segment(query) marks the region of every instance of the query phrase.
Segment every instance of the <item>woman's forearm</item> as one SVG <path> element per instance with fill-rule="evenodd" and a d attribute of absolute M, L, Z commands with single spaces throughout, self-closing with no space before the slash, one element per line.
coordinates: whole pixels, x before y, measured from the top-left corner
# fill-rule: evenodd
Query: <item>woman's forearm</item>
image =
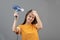
<path fill-rule="evenodd" d="M 40 19 L 38 15 L 36 15 L 37 24 L 35 25 L 38 25 L 39 28 L 43 28 L 41 19 Z"/>
<path fill-rule="evenodd" d="M 16 26 L 17 20 L 14 20 L 13 24 L 12 31 L 17 32 L 17 27 Z"/>
<path fill-rule="evenodd" d="M 15 31 L 16 27 L 16 20 L 14 20 L 13 24 L 12 31 Z"/>

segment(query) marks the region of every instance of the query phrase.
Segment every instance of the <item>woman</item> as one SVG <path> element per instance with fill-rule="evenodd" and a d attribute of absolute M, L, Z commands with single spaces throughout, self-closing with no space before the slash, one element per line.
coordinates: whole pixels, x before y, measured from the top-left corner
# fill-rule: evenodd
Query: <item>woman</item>
<path fill-rule="evenodd" d="M 14 16 L 15 16 L 13 25 L 12 30 L 14 32 L 17 34 L 21 34 L 22 36 L 22 40 L 39 40 L 38 31 L 39 29 L 40 31 L 43 27 L 42 28 L 42 23 L 36 11 L 31 9 L 31 10 L 28 11 L 25 17 L 25 18 L 24 22 L 16 27 L 16 23 L 18 19 L 19 16 L 16 11 L 14 14 Z"/>

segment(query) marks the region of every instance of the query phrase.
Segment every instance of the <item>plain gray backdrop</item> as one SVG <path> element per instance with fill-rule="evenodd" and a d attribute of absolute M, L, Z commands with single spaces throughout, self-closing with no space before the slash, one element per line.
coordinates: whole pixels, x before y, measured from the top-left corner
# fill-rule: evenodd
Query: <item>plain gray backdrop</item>
<path fill-rule="evenodd" d="M 28 10 L 32 9 L 37 10 L 38 13 L 42 21 L 43 25 L 43 29 L 39 31 L 39 36 L 40 40 L 60 40 L 60 0 L 0 0 L 0 40 L 17 40 L 17 36 L 13 31 L 12 33 L 12 28 L 14 17 L 13 15 L 14 11 L 12 8 L 13 4 L 14 6 L 15 4 L 20 6 L 24 8 L 26 10 L 23 12 L 19 12 L 19 19 L 17 23 L 17 25 L 23 22 L 24 20 L 25 14 L 26 14 Z M 18 39 L 21 40 L 21 36 L 19 36 Z"/>

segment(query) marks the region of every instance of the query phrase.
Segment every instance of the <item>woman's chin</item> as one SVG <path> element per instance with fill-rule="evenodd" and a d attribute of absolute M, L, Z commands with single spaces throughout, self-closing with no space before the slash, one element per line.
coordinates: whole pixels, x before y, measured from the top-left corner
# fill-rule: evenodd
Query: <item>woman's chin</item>
<path fill-rule="evenodd" d="M 31 23 L 29 20 L 27 23 Z"/>

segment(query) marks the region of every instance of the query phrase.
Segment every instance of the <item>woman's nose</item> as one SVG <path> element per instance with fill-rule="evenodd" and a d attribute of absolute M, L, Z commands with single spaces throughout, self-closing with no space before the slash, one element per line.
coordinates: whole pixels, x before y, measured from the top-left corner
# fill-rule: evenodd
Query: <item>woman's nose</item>
<path fill-rule="evenodd" d="M 29 19 L 32 20 L 32 17 Z"/>
<path fill-rule="evenodd" d="M 29 18 L 32 19 L 32 17 Z"/>

